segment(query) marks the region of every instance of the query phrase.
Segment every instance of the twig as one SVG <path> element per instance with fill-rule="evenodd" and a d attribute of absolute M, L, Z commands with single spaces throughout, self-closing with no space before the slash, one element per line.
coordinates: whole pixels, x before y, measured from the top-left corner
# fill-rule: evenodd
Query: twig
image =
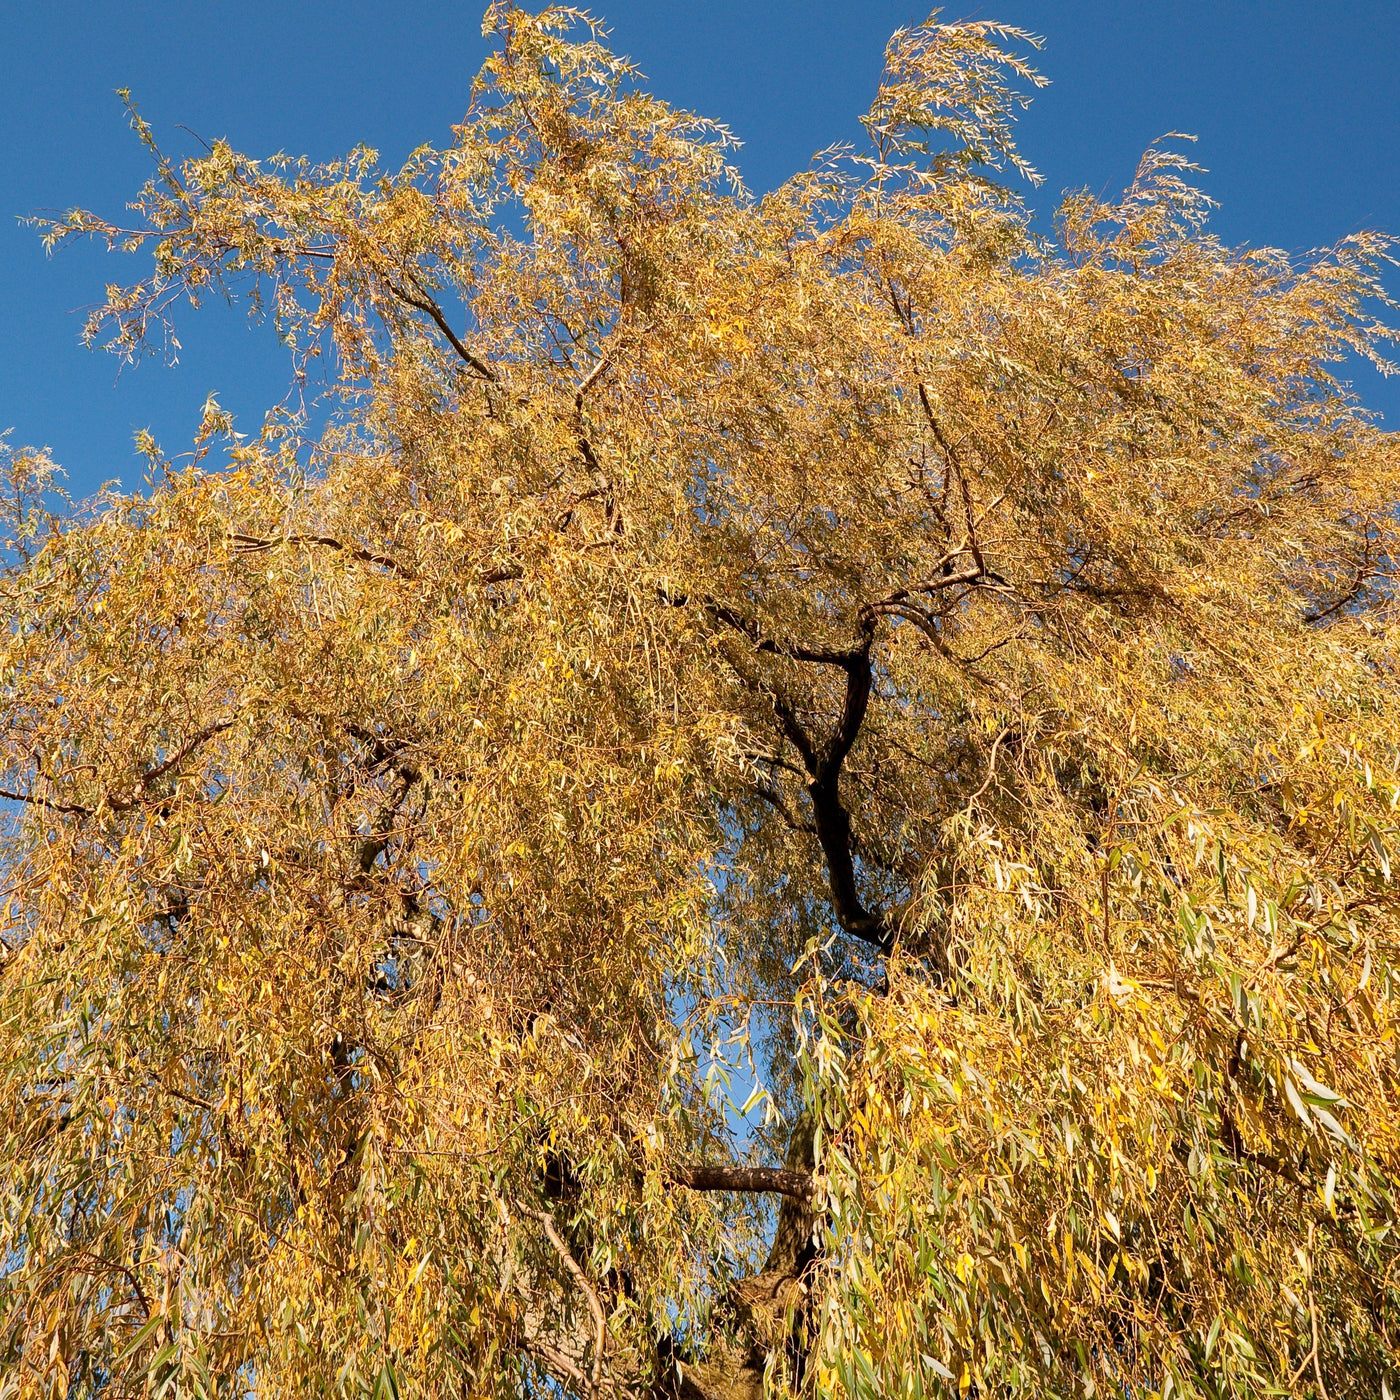
<path fill-rule="evenodd" d="M 994 740 L 991 748 L 987 775 L 980 787 L 970 796 L 965 813 L 970 813 L 971 806 L 987 789 L 991 784 L 995 776 L 998 747 L 1010 731 L 1011 726 L 1005 726 Z"/>
<path fill-rule="evenodd" d="M 1313 1244 L 1315 1232 L 1315 1221 L 1308 1225 L 1308 1295 L 1311 1335 L 1311 1353 L 1314 1371 L 1321 1400 L 1330 1400 L 1321 1374 L 1317 1317 L 1315 1301 L 1312 1286 L 1312 1275 L 1314 1263 L 1314 1255 Z"/>

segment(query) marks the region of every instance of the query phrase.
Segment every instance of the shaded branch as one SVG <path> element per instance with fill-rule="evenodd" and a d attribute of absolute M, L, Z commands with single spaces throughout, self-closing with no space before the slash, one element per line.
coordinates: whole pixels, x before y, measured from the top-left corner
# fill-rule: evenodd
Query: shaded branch
<path fill-rule="evenodd" d="M 774 808 L 789 828 L 795 831 L 811 835 L 816 835 L 816 828 L 812 823 L 803 821 L 793 812 L 779 791 L 765 784 L 755 784 L 752 789 L 753 793 Z"/>
<path fill-rule="evenodd" d="M 967 546 L 973 557 L 979 573 L 986 573 L 986 567 L 977 538 L 976 527 L 978 522 L 974 512 L 969 485 L 960 460 L 954 447 L 946 438 L 934 413 L 926 384 L 921 381 L 918 386 L 919 397 L 928 423 L 938 444 L 944 455 L 948 468 L 956 477 L 965 512 Z"/>
<path fill-rule="evenodd" d="M 1372 578 L 1378 576 L 1379 571 L 1366 562 L 1357 567 L 1355 577 L 1349 589 L 1327 607 L 1305 613 L 1303 619 L 1305 623 L 1312 625 L 1325 620 L 1343 609 L 1360 597 Z"/>
<path fill-rule="evenodd" d="M 417 766 L 406 761 L 402 756 L 409 746 L 409 741 L 402 739 L 389 739 L 360 724 L 352 722 L 346 726 L 347 732 L 370 749 L 373 762 L 377 766 L 391 766 L 397 775 L 408 781 L 416 781 L 420 775 Z"/>
<path fill-rule="evenodd" d="M 348 545 L 334 537 L 305 534 L 295 534 L 262 538 L 231 532 L 229 538 L 237 545 L 235 553 L 244 554 L 266 551 L 285 544 L 295 544 L 319 546 L 346 553 L 348 557 L 362 562 L 375 564 L 407 580 L 415 578 L 411 571 L 391 557 Z"/>
<path fill-rule="evenodd" d="M 842 930 L 888 953 L 896 930 L 885 914 L 867 909 L 858 892 L 850 817 L 840 797 L 840 777 L 843 763 L 857 739 L 867 712 L 873 681 L 870 651 L 873 641 L 875 616 L 868 612 L 862 618 L 860 638 L 855 646 L 845 649 L 794 647 L 784 654 L 840 667 L 847 673 L 842 708 L 835 730 L 820 746 L 806 730 L 786 697 L 772 685 L 760 687 L 769 695 L 779 724 L 802 758 L 808 778 L 807 788 L 813 811 L 813 829 L 825 859 L 831 903 Z"/>
<path fill-rule="evenodd" d="M 704 607 L 718 620 L 749 638 L 755 651 L 762 654 L 784 655 L 798 661 L 830 665 L 847 668 L 863 653 L 868 653 L 869 641 L 852 648 L 835 648 L 815 646 L 788 641 L 778 641 L 763 635 L 755 621 L 745 618 L 727 605 L 707 599 Z M 677 605 L 683 605 L 685 600 L 681 599 Z"/>
<path fill-rule="evenodd" d="M 214 736 L 231 728 L 235 720 L 231 719 L 213 722 L 195 733 L 179 748 L 162 762 L 145 771 L 140 780 L 143 786 L 147 786 L 177 766 L 197 748 Z M 109 805 L 117 806 L 117 802 L 113 801 Z"/>
<path fill-rule="evenodd" d="M 0 799 L 10 800 L 36 806 L 62 814 L 91 816 L 96 809 L 80 804 L 61 803 L 30 793 L 21 793 L 6 789 L 0 789 Z"/>
<path fill-rule="evenodd" d="M 477 583 L 483 586 L 521 579 L 524 574 L 523 566 L 516 564 L 510 564 L 485 571 L 478 576 Z"/>
<path fill-rule="evenodd" d="M 137 789 L 127 795 L 109 791 L 97 808 L 83 804 L 58 802 L 33 793 L 22 793 L 0 788 L 0 798 L 17 801 L 62 814 L 89 817 L 95 814 L 103 805 L 116 812 L 130 811 L 140 800 L 147 788 L 177 767 L 193 752 L 214 736 L 231 728 L 235 721 L 231 718 L 212 723 L 197 731 L 164 760 L 149 767 L 139 775 Z"/>
<path fill-rule="evenodd" d="M 323 547 L 344 553 L 354 560 L 379 566 L 407 581 L 414 580 L 416 576 L 413 571 L 392 557 L 349 545 L 332 536 L 305 534 L 259 537 L 231 531 L 228 537 L 236 546 L 235 552 L 240 555 L 267 551 L 282 545 L 306 545 Z M 476 578 L 476 583 L 483 586 L 520 579 L 525 574 L 521 564 L 506 564 L 483 570 Z"/>
<path fill-rule="evenodd" d="M 856 741 L 867 712 L 873 679 L 870 656 L 878 611 L 868 607 L 862 609 L 855 644 L 842 648 L 776 640 L 764 635 L 756 622 L 717 600 L 704 599 L 701 604 L 712 617 L 748 639 L 755 653 L 786 656 L 793 660 L 838 667 L 847 674 L 840 719 L 826 743 L 819 746 L 800 721 L 795 710 L 779 689 L 745 673 L 744 665 L 731 655 L 731 662 L 749 687 L 768 695 L 781 728 L 801 756 L 808 778 L 807 790 L 813 806 L 815 834 L 825 857 L 832 905 L 842 930 L 888 953 L 892 946 L 896 928 L 884 914 L 866 908 L 857 890 L 850 818 L 840 798 L 839 781 L 842 764 Z M 670 606 L 684 606 L 688 600 L 682 595 L 670 595 L 663 590 L 661 596 Z"/>

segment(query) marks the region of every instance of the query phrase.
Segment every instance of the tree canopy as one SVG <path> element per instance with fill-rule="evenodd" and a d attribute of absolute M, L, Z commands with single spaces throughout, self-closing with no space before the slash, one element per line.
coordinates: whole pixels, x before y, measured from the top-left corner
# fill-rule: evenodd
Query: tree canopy
<path fill-rule="evenodd" d="M 177 163 L 132 110 L 156 171 L 121 224 L 79 210 L 50 226 L 51 241 L 92 235 L 151 260 L 90 317 L 88 336 L 130 360 L 165 344 L 180 305 L 228 294 L 270 319 L 293 356 L 293 395 L 246 437 L 211 399 L 191 453 L 168 458 L 148 439 L 149 488 L 66 506 L 44 453 L 8 449 L 0 682 L 4 940 L 0 958 L 0 1396 L 747 1397 L 1375 1397 L 1400 1390 L 1400 948 L 1400 626 L 1394 589 L 1400 450 L 1337 377 L 1348 355 L 1380 356 L 1386 238 L 1360 234 L 1308 257 L 1221 245 L 1175 145 L 1150 150 L 1120 202 L 1072 193 L 1044 235 L 1007 182 L 1032 177 L 1011 140 L 1034 39 L 992 22 L 928 22 L 894 35 L 861 147 L 838 147 L 761 199 L 742 187 L 726 129 L 653 98 L 586 14 L 494 4 L 484 22 L 495 46 L 448 141 L 387 172 L 368 148 L 328 166 L 213 148 Z"/>

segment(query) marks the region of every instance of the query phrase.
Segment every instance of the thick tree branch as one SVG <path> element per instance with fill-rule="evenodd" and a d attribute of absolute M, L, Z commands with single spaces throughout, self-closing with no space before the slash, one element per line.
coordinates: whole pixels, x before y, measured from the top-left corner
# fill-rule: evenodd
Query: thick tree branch
<path fill-rule="evenodd" d="M 704 599 L 701 604 L 712 617 L 748 639 L 754 653 L 785 656 L 793 660 L 839 667 L 847 674 L 842 709 L 835 730 L 824 745 L 818 745 L 803 726 L 789 700 L 775 687 L 748 673 L 736 656 L 730 659 L 749 687 L 769 695 L 780 727 L 801 756 L 808 778 L 807 789 L 813 806 L 814 830 L 825 859 L 831 903 L 843 931 L 889 953 L 897 930 L 887 914 L 867 908 L 858 893 L 850 818 L 840 796 L 840 776 L 843 763 L 858 737 L 867 712 L 874 679 L 870 656 L 877 616 L 903 609 L 894 601 L 861 609 L 857 639 L 850 647 L 838 648 L 775 640 L 764 635 L 756 622 L 715 599 Z M 663 599 L 672 606 L 685 606 L 687 597 L 662 593 Z M 899 592 L 903 596 L 926 587 L 920 584 Z M 982 577 L 985 567 L 979 560 L 975 577 Z"/>
<path fill-rule="evenodd" d="M 845 931 L 887 952 L 892 948 L 895 929 L 883 912 L 870 911 L 861 901 L 856 882 L 850 817 L 840 798 L 839 782 L 842 765 L 858 736 L 867 712 L 873 679 L 870 650 L 873 639 L 873 618 L 867 614 L 862 623 L 861 642 L 849 652 L 845 665 L 847 680 L 841 715 L 837 727 L 822 751 L 807 763 L 811 777 L 807 788 L 812 802 L 817 837 L 826 860 L 829 890 L 838 920 Z"/>
<path fill-rule="evenodd" d="M 814 1194 L 814 1181 L 811 1173 L 783 1168 L 699 1165 L 674 1167 L 667 1178 L 671 1183 L 704 1192 L 777 1193 L 810 1205 Z"/>
<path fill-rule="evenodd" d="M 346 727 L 349 734 L 369 748 L 373 763 L 377 768 L 390 767 L 399 777 L 411 782 L 419 780 L 420 772 L 417 766 L 403 757 L 409 746 L 409 741 L 401 739 L 391 739 L 357 723 L 350 723 Z"/>
<path fill-rule="evenodd" d="M 799 720 L 795 711 L 780 691 L 770 686 L 759 686 L 769 695 L 774 713 L 785 735 L 797 750 L 809 775 L 818 760 L 816 746 Z"/>
<path fill-rule="evenodd" d="M 844 931 L 887 952 L 893 946 L 894 928 L 884 914 L 869 910 L 861 900 L 856 883 L 853 843 L 849 815 L 840 797 L 840 777 L 843 764 L 857 738 L 867 713 L 873 678 L 869 653 L 873 635 L 873 619 L 866 620 L 861 644 L 843 654 L 847 679 L 841 715 L 832 736 L 819 748 L 803 728 L 789 702 L 776 690 L 771 691 L 775 713 L 788 737 L 801 754 L 809 776 L 807 790 L 812 803 L 815 833 L 825 858 L 832 906 Z"/>
<path fill-rule="evenodd" d="M 477 577 L 477 583 L 483 586 L 522 579 L 524 573 L 523 566 L 516 564 L 499 566 L 483 572 Z"/>
<path fill-rule="evenodd" d="M 412 776 L 400 773 L 393 793 L 381 806 L 372 825 L 370 832 L 356 844 L 356 863 L 361 876 L 368 875 L 381 855 L 386 850 L 393 835 L 395 820 L 409 792 L 417 779 L 416 771 Z"/>
<path fill-rule="evenodd" d="M 780 642 L 762 634 L 756 622 L 741 615 L 727 605 L 708 599 L 705 607 L 718 620 L 749 638 L 755 652 L 762 654 L 783 655 L 799 661 L 847 668 L 864 652 L 868 654 L 868 643 L 851 648 L 829 648 L 787 641 Z"/>
<path fill-rule="evenodd" d="M 850 818 L 840 798 L 839 783 L 841 768 L 859 734 L 867 712 L 873 681 L 871 658 L 877 610 L 862 608 L 857 639 L 851 647 L 837 648 L 778 641 L 763 635 L 756 623 L 716 600 L 704 600 L 703 607 L 718 621 L 749 639 L 755 653 L 786 656 L 794 660 L 838 667 L 847 674 L 842 709 L 835 730 L 825 744 L 816 743 L 781 690 L 749 673 L 739 657 L 729 658 L 748 686 L 769 696 L 780 727 L 801 756 L 808 778 L 807 790 L 813 805 L 815 834 L 825 857 L 832 905 L 842 930 L 886 952 L 892 948 L 896 928 L 884 914 L 866 908 L 857 889 Z M 684 605 L 685 598 L 663 593 L 663 598 L 674 607 Z"/>

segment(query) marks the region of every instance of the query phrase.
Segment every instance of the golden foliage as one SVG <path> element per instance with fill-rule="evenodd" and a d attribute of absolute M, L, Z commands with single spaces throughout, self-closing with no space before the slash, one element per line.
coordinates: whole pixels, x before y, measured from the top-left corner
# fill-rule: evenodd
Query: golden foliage
<path fill-rule="evenodd" d="M 989 172 L 1019 168 L 1010 123 L 1036 73 L 1002 46 L 1031 42 L 1013 29 L 928 22 L 893 38 L 864 153 L 836 150 L 758 201 L 728 167 L 728 133 L 645 94 L 585 14 L 494 4 L 485 21 L 497 44 L 450 144 L 385 174 L 367 149 L 331 166 L 248 160 L 222 144 L 184 164 L 158 160 L 128 228 L 76 211 L 49 230 L 151 252 L 147 278 L 109 293 L 88 334 L 130 358 L 161 342 L 178 302 L 234 291 L 276 320 L 304 392 L 326 364 L 329 412 L 286 405 L 249 441 L 212 400 L 190 456 L 153 462 L 149 492 L 60 510 L 45 456 L 7 450 L 3 743 L 5 939 L 0 975 L 0 1396 L 648 1394 L 908 1395 L 1376 1396 L 1395 1384 L 1400 688 L 1393 584 L 1400 454 L 1328 370 L 1349 353 L 1377 355 L 1384 238 L 1361 234 L 1308 259 L 1220 245 L 1179 155 L 1153 149 L 1121 203 L 1070 195 L 1050 242 Z M 752 1185 L 788 1192 L 765 1267 L 753 1273 L 768 1227 Z M 739 1112 L 724 1092 L 734 1073 L 755 1091 Z M 786 1169 L 734 1176 L 774 1151 Z"/>

